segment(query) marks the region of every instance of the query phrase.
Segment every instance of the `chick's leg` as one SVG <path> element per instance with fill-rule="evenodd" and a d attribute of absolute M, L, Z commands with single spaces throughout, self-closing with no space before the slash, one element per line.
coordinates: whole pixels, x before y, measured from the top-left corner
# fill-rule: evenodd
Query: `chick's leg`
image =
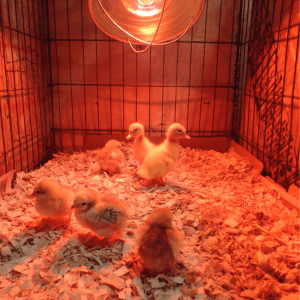
<path fill-rule="evenodd" d="M 71 221 L 72 215 L 73 212 L 71 212 L 69 216 L 67 224 L 68 222 L 70 225 Z"/>
<path fill-rule="evenodd" d="M 165 186 L 166 184 L 166 180 L 162 177 L 157 178 L 153 179 L 153 183 L 158 186 Z"/>
<path fill-rule="evenodd" d="M 66 221 L 64 220 L 64 222 L 62 226 L 63 229 L 64 227 L 64 229 L 68 227 L 69 225 L 70 227 L 72 215 L 72 211 L 69 215 L 67 220 Z M 67 218 L 63 218 L 65 219 Z"/>
<path fill-rule="evenodd" d="M 147 187 L 158 186 L 165 186 L 166 184 L 166 180 L 165 182 L 164 178 L 160 177 L 159 178 L 147 179 L 140 180 L 140 183 L 145 186 Z"/>
<path fill-rule="evenodd" d="M 174 263 L 171 268 L 174 272 L 176 276 L 180 275 L 182 272 L 176 267 L 175 263 Z"/>

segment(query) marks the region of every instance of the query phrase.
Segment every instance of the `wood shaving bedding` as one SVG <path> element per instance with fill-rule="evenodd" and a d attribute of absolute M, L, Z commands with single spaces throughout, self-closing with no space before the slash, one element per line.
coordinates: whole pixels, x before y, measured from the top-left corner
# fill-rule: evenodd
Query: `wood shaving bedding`
<path fill-rule="evenodd" d="M 125 162 L 120 165 L 121 173 L 110 177 L 106 174 L 92 175 L 96 151 L 88 151 L 71 155 L 60 153 L 39 169 L 27 173 L 21 172 L 17 174 L 15 187 L 6 194 L 0 204 L 1 227 L 0 270 L 0 299 L 173 299 L 235 299 L 298 299 L 299 289 L 299 217 L 297 212 L 282 205 L 279 192 L 269 188 L 262 182 L 262 177 L 254 175 L 250 162 L 238 156 L 232 149 L 227 153 L 222 154 L 215 151 L 203 151 L 199 149 L 180 148 L 180 159 L 174 170 L 168 174 L 166 187 L 143 187 L 133 173 L 139 166 L 132 153 L 132 143 L 123 143 Z M 44 219 L 34 210 L 34 200 L 29 198 L 36 183 L 45 178 L 54 178 L 75 191 L 83 187 L 95 188 L 103 193 L 116 196 L 128 206 L 132 213 L 124 236 L 105 244 L 88 230 L 81 227 L 72 215 L 71 224 L 67 227 L 63 220 Z M 181 272 L 177 275 L 172 271 L 155 277 L 142 270 L 135 243 L 137 230 L 154 208 L 160 206 L 169 208 L 174 214 L 174 224 L 186 234 L 176 268 Z"/>

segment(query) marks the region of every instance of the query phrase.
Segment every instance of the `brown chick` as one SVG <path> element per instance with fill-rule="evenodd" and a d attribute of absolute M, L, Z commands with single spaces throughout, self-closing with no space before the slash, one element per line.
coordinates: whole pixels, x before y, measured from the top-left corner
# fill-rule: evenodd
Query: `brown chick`
<path fill-rule="evenodd" d="M 74 203 L 72 207 L 75 209 L 75 216 L 79 224 L 86 228 L 90 229 L 98 235 L 109 239 L 115 232 L 122 233 L 125 228 L 127 224 L 127 220 L 130 215 L 128 210 L 124 203 L 123 203 L 116 198 L 112 197 L 103 196 L 95 190 L 87 188 L 85 188 L 78 191 L 75 195 Z"/>
<path fill-rule="evenodd" d="M 73 203 L 74 199 L 74 192 L 69 188 L 60 184 L 60 183 L 54 180 L 46 179 L 48 180 L 43 180 L 38 183 L 35 187 L 31 196 L 36 197 L 35 206 L 36 211 L 42 215 L 46 217 L 54 217 L 58 218 L 62 217 L 69 216 L 69 220 L 70 220 L 72 213 L 71 207 Z"/>
<path fill-rule="evenodd" d="M 133 152 L 135 156 L 135 158 L 140 162 L 138 163 L 142 164 L 146 156 L 152 149 L 156 147 L 156 145 L 149 141 L 144 135 L 144 128 L 142 124 L 138 123 L 134 123 L 129 126 L 129 133 L 126 138 L 128 140 L 134 137 Z"/>
<path fill-rule="evenodd" d="M 115 140 L 111 140 L 106 143 L 106 144 L 98 153 L 96 159 L 98 162 L 101 170 L 108 173 L 111 176 L 119 172 L 119 166 L 124 160 L 124 155 L 120 148 L 122 147 L 121 143 Z"/>
<path fill-rule="evenodd" d="M 151 150 L 145 159 L 141 167 L 136 173 L 142 178 L 164 182 L 163 177 L 167 175 L 175 166 L 178 158 L 179 152 L 179 139 L 184 138 L 191 139 L 186 133 L 186 129 L 182 125 L 178 123 L 173 123 L 168 129 L 166 139 L 163 143 Z"/>
<path fill-rule="evenodd" d="M 173 215 L 167 208 L 157 208 L 152 212 L 145 222 L 145 225 L 141 226 L 138 231 L 138 238 L 137 242 L 138 246 L 138 252 L 143 262 L 144 268 L 149 270 L 153 274 L 158 274 L 167 272 L 171 268 L 176 270 L 175 263 L 179 253 L 182 241 L 182 234 L 172 225 Z"/>

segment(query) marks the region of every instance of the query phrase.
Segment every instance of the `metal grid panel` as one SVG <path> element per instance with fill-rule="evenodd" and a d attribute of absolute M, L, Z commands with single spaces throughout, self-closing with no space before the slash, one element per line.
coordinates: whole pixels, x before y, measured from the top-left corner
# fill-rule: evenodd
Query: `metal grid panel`
<path fill-rule="evenodd" d="M 74 151 L 82 147 L 84 134 L 126 134 L 129 124 L 136 121 L 143 123 L 149 135 L 163 135 L 168 125 L 176 121 L 186 126 L 190 135 L 199 137 L 232 136 L 245 148 L 265 163 L 265 170 L 274 179 L 286 187 L 293 183 L 299 184 L 299 83 L 296 79 L 299 75 L 298 61 L 299 51 L 299 0 L 245 0 L 241 1 L 231 0 L 206 1 L 203 13 L 195 24 L 180 41 L 161 47 L 153 47 L 143 54 L 135 54 L 128 45 L 113 40 L 96 27 L 89 13 L 87 2 L 82 0 L 3 0 L 1 4 L 1 85 L 0 89 L 1 103 L 0 125 L 2 135 L 0 141 L 1 157 L 1 174 L 14 168 L 27 171 L 48 157 L 48 151 Z"/>
<path fill-rule="evenodd" d="M 55 145 L 57 150 L 74 151 L 82 146 L 82 134 L 124 134 L 132 122 L 138 121 L 144 124 L 150 135 L 163 135 L 168 125 L 176 121 L 186 126 L 191 136 L 229 136 L 231 129 L 231 116 L 234 81 L 234 67 L 236 48 L 235 33 L 237 29 L 237 18 L 239 6 L 235 1 L 207 1 L 202 14 L 196 23 L 179 42 L 160 47 L 154 47 L 142 54 L 137 54 L 132 51 L 129 45 L 113 40 L 100 31 L 93 22 L 89 13 L 87 3 L 79 0 L 64 0 L 59 2 L 48 0 L 49 11 L 51 46 L 51 66 L 54 115 L 53 122 L 55 129 Z"/>
<path fill-rule="evenodd" d="M 0 123 L 1 128 L 0 151 L 0 175 L 1 175 L 13 169 L 28 171 L 35 167 L 46 159 L 48 154 L 47 147 L 51 147 L 50 131 L 51 127 L 49 116 L 50 104 L 48 95 L 47 52 L 46 44 L 43 40 L 43 10 L 40 1 L 18 0 L 14 1 L 10 0 L 2 0 L 0 6 L 0 15 L 1 19 L 0 46 L 1 51 L 0 62 L 0 98 L 1 102 Z"/>
<path fill-rule="evenodd" d="M 249 54 L 243 53 L 241 60 L 246 62 L 240 64 L 242 69 L 247 67 L 247 74 L 240 82 L 240 86 L 243 96 L 242 102 L 243 106 L 241 117 L 240 127 L 237 131 L 240 144 L 263 162 L 265 167 L 265 172 L 277 182 L 286 188 L 291 184 L 299 184 L 299 65 L 298 61 L 299 53 L 299 0 L 285 0 L 267 1 L 256 0 L 253 4 L 253 12 L 251 22 L 249 39 L 243 41 L 244 49 L 248 50 Z"/>

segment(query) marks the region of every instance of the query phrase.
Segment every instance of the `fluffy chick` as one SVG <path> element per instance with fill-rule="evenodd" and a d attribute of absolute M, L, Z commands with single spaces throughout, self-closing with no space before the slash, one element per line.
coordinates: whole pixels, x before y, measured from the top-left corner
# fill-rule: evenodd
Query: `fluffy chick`
<path fill-rule="evenodd" d="M 130 138 L 134 137 L 133 152 L 136 158 L 139 162 L 141 164 L 142 164 L 146 156 L 152 149 L 156 147 L 156 145 L 149 141 L 149 139 L 144 136 L 144 128 L 142 124 L 138 123 L 134 123 L 129 126 L 129 133 L 126 138 L 127 139 L 129 140 Z"/>
<path fill-rule="evenodd" d="M 73 212 L 71 208 L 74 200 L 74 192 L 69 188 L 60 184 L 60 183 L 54 180 L 50 180 L 46 179 L 48 180 L 43 180 L 38 183 L 35 187 L 31 196 L 36 197 L 35 206 L 36 211 L 40 214 L 46 217 L 55 217 L 59 218 L 62 217 L 69 216 L 69 221 Z"/>
<path fill-rule="evenodd" d="M 173 215 L 167 208 L 158 208 L 153 210 L 153 211 L 142 226 L 138 229 L 138 237 L 137 241 L 138 247 L 138 252 L 143 262 L 144 268 L 149 270 L 153 274 L 158 274 L 167 272 L 171 268 L 176 270 L 175 263 L 179 253 L 182 241 L 182 234 L 172 225 Z"/>
<path fill-rule="evenodd" d="M 103 196 L 95 190 L 87 188 L 85 188 L 78 191 L 75 195 L 74 203 L 72 207 L 75 209 L 75 216 L 77 220 L 82 226 L 91 230 L 97 234 L 97 235 L 102 236 L 108 239 L 116 232 L 118 233 L 122 233 L 127 224 L 127 220 L 129 217 L 129 212 L 125 204 L 120 201 L 116 198 L 112 197 Z"/>
<path fill-rule="evenodd" d="M 113 175 L 119 172 L 119 166 L 124 160 L 124 155 L 121 149 L 122 146 L 121 143 L 115 140 L 111 140 L 106 143 L 106 144 L 98 153 L 96 159 L 99 164 L 100 170 L 101 172 L 101 170 L 108 173 L 109 175 Z M 99 171 L 98 169 L 97 172 Z"/>
<path fill-rule="evenodd" d="M 118 141 L 113 139 L 111 140 L 110 140 L 106 143 L 104 147 L 110 149 L 120 149 L 122 148 L 122 144 Z"/>
<path fill-rule="evenodd" d="M 163 177 L 165 176 L 174 168 L 178 158 L 179 152 L 179 139 L 184 138 L 191 139 L 186 133 L 186 129 L 182 125 L 178 123 L 173 123 L 168 129 L 165 141 L 161 144 L 150 151 L 146 157 L 141 167 L 136 173 L 141 177 L 147 179 L 156 180 L 164 182 Z"/>

